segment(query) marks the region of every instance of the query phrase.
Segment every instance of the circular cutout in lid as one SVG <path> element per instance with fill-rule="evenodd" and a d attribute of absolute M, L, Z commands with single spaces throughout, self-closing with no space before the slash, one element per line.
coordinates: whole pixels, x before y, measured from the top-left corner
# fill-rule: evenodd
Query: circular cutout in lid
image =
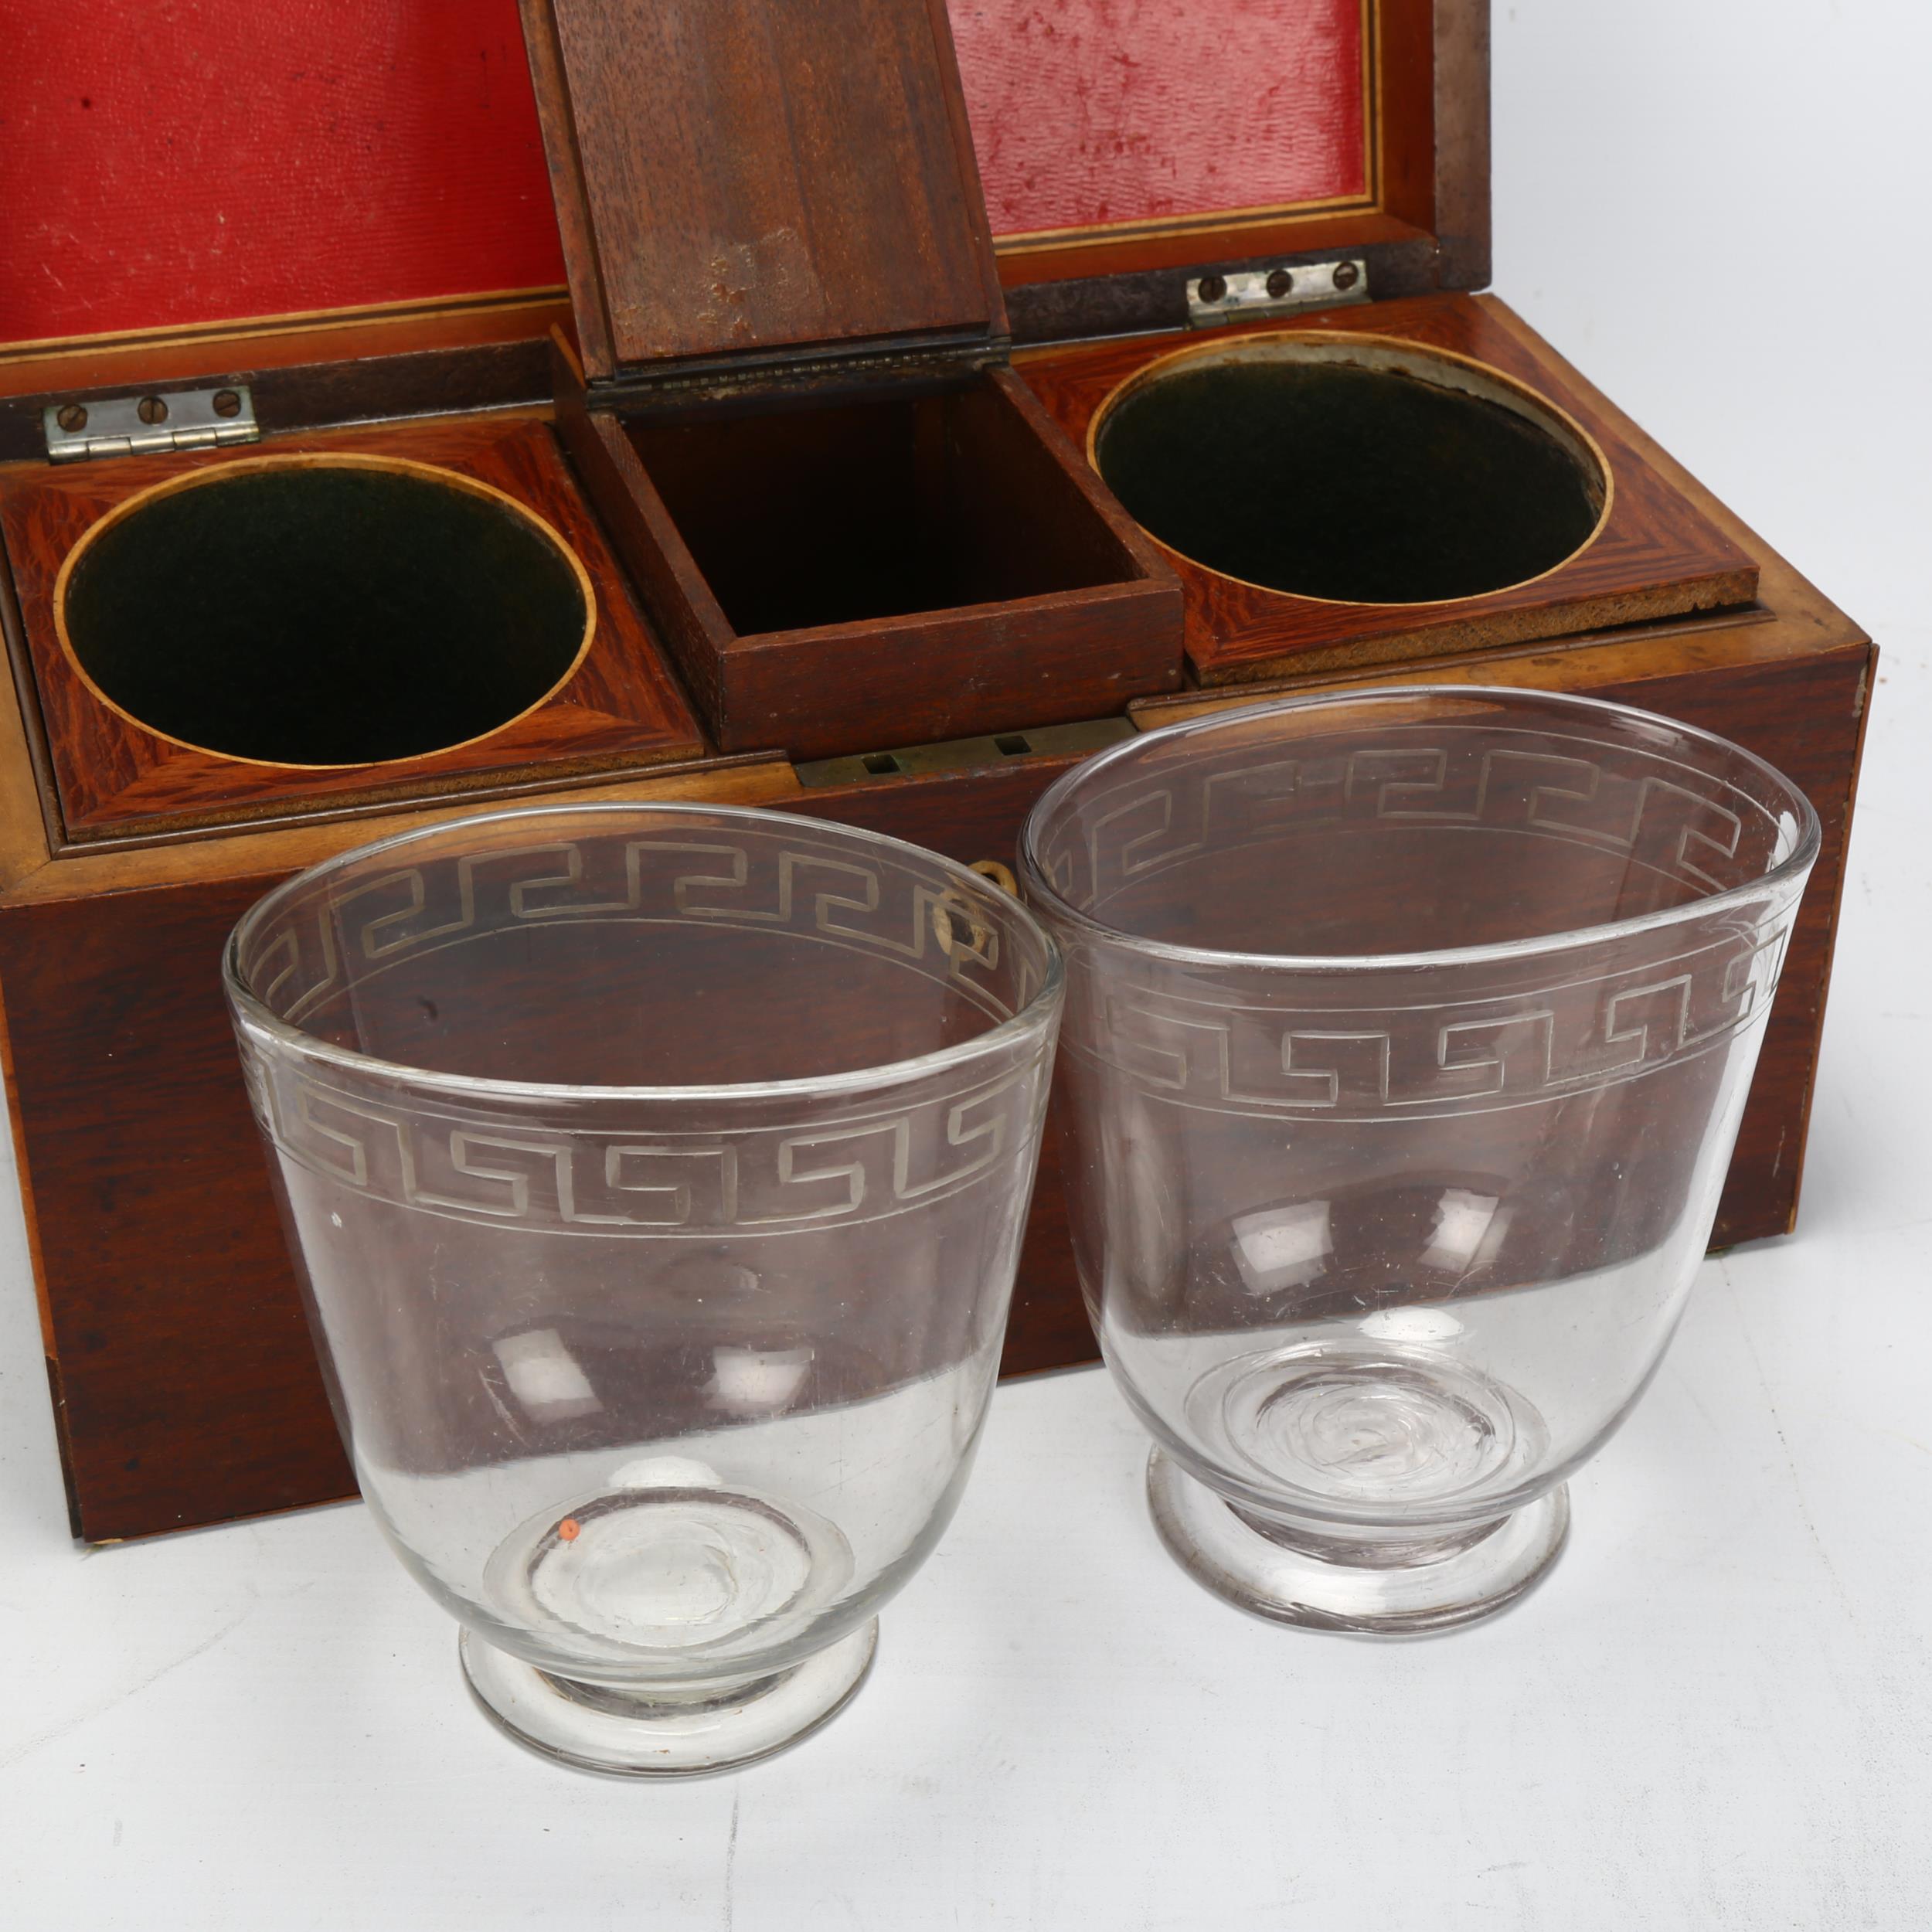
<path fill-rule="evenodd" d="M 1583 430 L 1553 406 L 1499 372 L 1468 359 L 1380 337 L 1270 333 L 1189 347 L 1138 370 L 1102 403 L 1089 437 L 1093 464 L 1141 527 L 1174 552 L 1211 571 L 1263 588 L 1330 601 L 1393 605 L 1454 600 L 1513 587 L 1556 569 L 1594 539 L 1607 514 L 1611 488 L 1607 462 Z"/>
<path fill-rule="evenodd" d="M 142 728 L 196 749 L 240 760 L 299 767 L 357 765 L 424 756 L 490 734 L 542 702 L 570 677 L 590 645 L 595 604 L 583 566 L 549 524 L 504 493 L 459 473 L 389 458 L 304 454 L 253 459 L 199 470 L 131 498 L 87 532 L 63 565 L 54 601 L 60 638 L 83 676 L 103 700 Z"/>

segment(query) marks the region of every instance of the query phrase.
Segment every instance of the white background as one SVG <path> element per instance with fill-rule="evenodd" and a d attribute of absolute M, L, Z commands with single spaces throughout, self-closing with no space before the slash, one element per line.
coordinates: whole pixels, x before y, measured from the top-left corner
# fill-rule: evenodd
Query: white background
<path fill-rule="evenodd" d="M 456 1676 L 452 1627 L 406 1578 L 354 1507 L 85 1555 L 68 1542 L 18 1212 L 0 1206 L 0 1921 L 40 1928 L 738 1927 L 1887 1927 L 1932 1926 L 1932 998 L 1927 991 L 1932 709 L 1927 117 L 1932 9 L 1859 0 L 1501 0 L 1495 23 L 1497 288 L 1600 385 L 1880 637 L 1884 647 L 1799 1236 L 1709 1264 L 1674 1355 L 1631 1424 L 1576 1484 L 1574 1540 L 1547 1586 L 1512 1615 L 1452 1638 L 1387 1647 L 1273 1630 L 1219 1605 L 1163 1558 L 1140 1506 L 1142 1440 L 1101 1376 L 1081 1373 L 1002 1392 L 967 1503 L 940 1552 L 887 1613 L 878 1669 L 854 1707 L 807 1747 L 740 1777 L 669 1788 L 628 1787 L 556 1770 L 509 1746 L 474 1711 Z"/>

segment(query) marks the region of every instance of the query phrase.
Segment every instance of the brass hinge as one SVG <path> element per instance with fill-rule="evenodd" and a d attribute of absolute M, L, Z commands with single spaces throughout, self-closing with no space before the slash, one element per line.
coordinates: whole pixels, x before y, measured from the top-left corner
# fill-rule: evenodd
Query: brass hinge
<path fill-rule="evenodd" d="M 1341 258 L 1246 271 L 1206 274 L 1187 282 L 1189 321 L 1193 327 L 1213 326 L 1247 317 L 1281 314 L 1306 308 L 1351 304 L 1369 300 L 1368 264 L 1363 258 Z"/>
<path fill-rule="evenodd" d="M 237 384 L 205 389 L 166 392 L 48 404 L 42 412 L 49 460 L 57 463 L 94 457 L 181 451 L 259 440 L 260 434 L 249 387 Z"/>

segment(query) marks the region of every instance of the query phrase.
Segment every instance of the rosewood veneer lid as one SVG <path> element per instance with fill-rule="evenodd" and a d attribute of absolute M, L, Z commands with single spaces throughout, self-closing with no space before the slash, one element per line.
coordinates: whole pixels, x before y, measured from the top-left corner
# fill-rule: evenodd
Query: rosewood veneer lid
<path fill-rule="evenodd" d="M 587 373 L 600 378 L 686 361 L 992 337 L 1005 333 L 1005 315 L 944 0 L 522 0 L 523 20 Z"/>

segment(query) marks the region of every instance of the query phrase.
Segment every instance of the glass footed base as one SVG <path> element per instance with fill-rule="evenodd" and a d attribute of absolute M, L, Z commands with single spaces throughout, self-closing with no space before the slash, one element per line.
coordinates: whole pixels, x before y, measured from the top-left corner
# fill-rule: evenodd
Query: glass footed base
<path fill-rule="evenodd" d="M 1539 1581 L 1562 1549 L 1570 1523 L 1566 1487 L 1559 1486 L 1515 1513 L 1473 1529 L 1396 1539 L 1312 1522 L 1300 1528 L 1244 1515 L 1156 1448 L 1149 1460 L 1148 1501 L 1156 1529 L 1171 1553 L 1203 1586 L 1242 1608 L 1273 1621 L 1332 1631 L 1396 1636 L 1448 1629 L 1495 1614 Z"/>
<path fill-rule="evenodd" d="M 692 1776 L 736 1768 L 780 1751 L 819 1727 L 842 1709 L 863 1682 L 876 1653 L 878 1625 L 876 1619 L 791 1669 L 766 1676 L 699 1689 L 679 1697 L 642 1698 L 614 1689 L 557 1678 L 496 1648 L 470 1630 L 461 1633 L 460 1654 L 466 1679 L 486 1713 L 515 1740 L 545 1756 L 581 1769 L 634 1777 Z"/>

